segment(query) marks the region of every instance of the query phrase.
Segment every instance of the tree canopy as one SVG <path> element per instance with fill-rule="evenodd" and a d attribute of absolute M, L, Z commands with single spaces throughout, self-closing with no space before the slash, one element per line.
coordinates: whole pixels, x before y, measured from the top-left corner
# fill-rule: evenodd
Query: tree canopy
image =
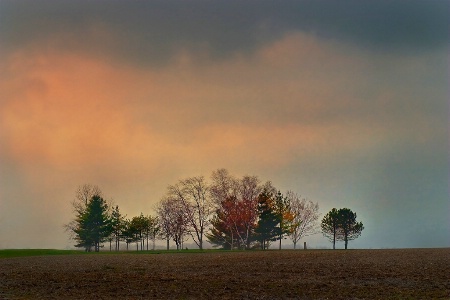
<path fill-rule="evenodd" d="M 353 240 L 359 237 L 361 233 L 364 228 L 362 222 L 357 222 L 356 219 L 357 215 L 348 208 L 343 208 L 338 211 L 340 223 L 339 222 L 340 227 L 339 233 L 337 239 L 341 241 L 344 241 L 345 245 L 345 249 L 347 249 L 348 241 Z"/>
<path fill-rule="evenodd" d="M 350 209 L 346 208 L 338 209 L 334 208 L 326 214 L 322 220 L 321 226 L 324 236 L 328 237 L 333 244 L 333 249 L 335 249 L 335 245 L 336 241 L 345 241 L 345 250 L 348 246 L 348 241 L 355 239 L 360 236 L 362 231 L 364 228 L 362 223 L 356 221 L 356 213 L 352 212 Z"/>

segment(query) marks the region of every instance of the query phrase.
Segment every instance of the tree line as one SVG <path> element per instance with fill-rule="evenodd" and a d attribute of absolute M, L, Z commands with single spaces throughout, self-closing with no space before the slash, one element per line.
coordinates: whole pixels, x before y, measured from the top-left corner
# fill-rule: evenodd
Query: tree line
<path fill-rule="evenodd" d="M 233 176 L 225 169 L 219 169 L 213 172 L 209 182 L 202 176 L 185 178 L 168 187 L 166 193 L 157 204 L 153 215 L 141 215 L 130 218 L 120 212 L 119 206 L 109 203 L 103 198 L 101 190 L 97 186 L 87 185 L 80 186 L 77 190 L 75 199 L 72 204 L 76 218 L 64 226 L 77 243 L 76 247 L 83 248 L 87 251 L 98 251 L 104 243 L 109 243 L 109 250 L 120 251 L 120 242 L 125 242 L 127 251 L 130 244 L 136 244 L 136 250 L 148 250 L 151 241 L 151 249 L 155 250 L 155 241 L 159 239 L 166 241 L 166 248 L 170 249 L 170 241 L 174 242 L 178 250 L 183 248 L 185 241 L 189 238 L 202 250 L 206 240 L 214 246 L 226 249 L 268 249 L 272 243 L 278 241 L 278 248 L 281 249 L 281 240 L 288 238 L 293 242 L 295 249 L 302 238 L 320 232 L 320 226 L 323 232 L 333 243 L 334 250 L 336 241 L 344 240 L 346 249 L 349 240 L 357 238 L 363 229 L 362 223 L 356 222 L 356 214 L 347 209 L 333 210 L 326 215 L 319 226 L 319 204 L 301 197 L 293 191 L 287 191 L 284 195 L 274 187 L 270 181 L 262 183 L 257 176 L 244 176 L 240 178 Z"/>

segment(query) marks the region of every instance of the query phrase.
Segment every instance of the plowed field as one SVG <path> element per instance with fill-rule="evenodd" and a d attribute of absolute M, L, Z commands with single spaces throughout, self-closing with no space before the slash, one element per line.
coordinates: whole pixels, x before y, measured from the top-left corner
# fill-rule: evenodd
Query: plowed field
<path fill-rule="evenodd" d="M 450 249 L 407 249 L 403 250 L 302 250 L 226 252 L 146 254 L 112 254 L 72 255 L 7 258 L 0 259 L 0 299 L 221 299 L 450 299 Z"/>

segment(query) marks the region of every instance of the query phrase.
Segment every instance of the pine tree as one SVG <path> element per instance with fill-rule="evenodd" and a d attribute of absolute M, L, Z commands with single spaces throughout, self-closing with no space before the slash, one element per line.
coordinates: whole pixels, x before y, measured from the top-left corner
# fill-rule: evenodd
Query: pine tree
<path fill-rule="evenodd" d="M 357 222 L 356 219 L 357 215 L 348 208 L 343 208 L 338 210 L 339 220 L 339 233 L 337 236 L 337 240 L 344 241 L 345 243 L 345 249 L 347 249 L 348 243 L 349 240 L 353 240 L 360 236 L 362 231 L 365 228 L 361 222 Z"/>
<path fill-rule="evenodd" d="M 345 249 L 347 249 L 348 241 L 355 239 L 360 236 L 362 231 L 364 227 L 362 223 L 356 221 L 356 213 L 352 212 L 350 209 L 346 208 L 339 209 L 333 208 L 323 219 L 321 225 L 323 234 L 330 239 L 333 243 L 333 249 L 335 249 L 335 244 L 336 240 L 345 242 Z"/>
<path fill-rule="evenodd" d="M 213 244 L 213 247 L 220 247 L 226 250 L 231 250 L 232 248 L 233 240 L 232 235 L 233 237 L 233 230 L 229 228 L 229 227 L 226 221 L 226 215 L 222 211 L 218 210 L 214 216 L 211 221 L 211 227 L 210 232 L 205 235 L 210 243 Z"/>
<path fill-rule="evenodd" d="M 275 241 L 282 232 L 280 226 L 280 216 L 276 211 L 276 207 L 273 198 L 272 194 L 264 190 L 258 197 L 258 214 L 259 218 L 255 232 L 256 238 L 260 241 L 262 250 L 268 249 L 271 241 Z"/>
<path fill-rule="evenodd" d="M 92 251 L 92 247 L 94 247 L 94 251 L 99 252 L 100 244 L 105 241 L 111 232 L 111 222 L 108 213 L 108 206 L 103 198 L 95 194 L 88 202 L 85 210 L 79 213 L 76 220 L 77 224 L 76 228 L 74 230 L 78 243 L 75 247 L 83 247 L 87 251 Z"/>
<path fill-rule="evenodd" d="M 321 226 L 324 236 L 328 237 L 330 241 L 332 241 L 333 245 L 333 249 L 335 249 L 335 245 L 339 227 L 339 217 L 338 210 L 334 207 L 331 211 L 326 214 L 322 220 Z"/>

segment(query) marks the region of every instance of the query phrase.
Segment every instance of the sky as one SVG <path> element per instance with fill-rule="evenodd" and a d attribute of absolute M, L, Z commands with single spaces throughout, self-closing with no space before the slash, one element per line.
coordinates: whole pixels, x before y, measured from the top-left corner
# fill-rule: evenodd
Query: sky
<path fill-rule="evenodd" d="M 225 168 L 234 176 L 256 175 L 263 181 L 269 180 L 283 192 L 291 190 L 319 204 L 321 217 L 334 207 L 352 209 L 365 227 L 361 237 L 349 243 L 350 248 L 450 247 L 449 150 L 449 1 L 302 1 L 190 1 L 41 1 L 1 0 L 0 5 L 0 248 L 71 248 L 74 244 L 62 227 L 74 217 L 71 205 L 76 189 L 83 184 L 98 185 L 108 201 L 114 201 L 128 217 L 154 213 L 155 204 L 165 195 L 167 186 L 187 177 L 204 176 L 208 179 L 214 170 Z M 311 248 L 332 247 L 321 233 L 304 239 Z"/>

